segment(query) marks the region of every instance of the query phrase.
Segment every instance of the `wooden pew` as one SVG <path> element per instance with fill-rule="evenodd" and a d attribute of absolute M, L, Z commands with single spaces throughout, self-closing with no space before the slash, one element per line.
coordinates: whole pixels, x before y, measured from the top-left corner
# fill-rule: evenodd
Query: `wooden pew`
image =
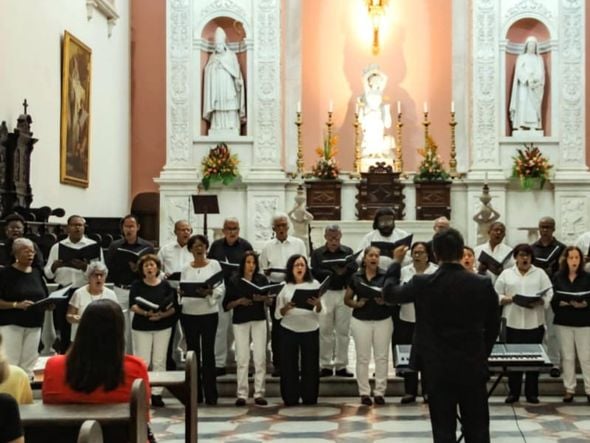
<path fill-rule="evenodd" d="M 147 442 L 147 404 L 145 387 L 142 379 L 136 379 L 133 384 L 130 403 L 98 404 L 44 404 L 40 402 L 29 405 L 20 405 L 21 418 L 27 443 L 56 442 L 65 443 L 76 442 L 78 430 L 85 420 L 95 420 L 101 424 L 106 442 L 118 442 L 143 443 Z"/>
<path fill-rule="evenodd" d="M 197 421 L 198 417 L 197 406 L 197 365 L 195 351 L 188 351 L 186 355 L 185 371 L 172 371 L 150 372 L 149 377 L 151 386 L 165 387 L 168 391 L 183 403 L 185 407 L 185 443 L 195 443 L 197 440 Z"/>
<path fill-rule="evenodd" d="M 78 436 L 77 443 L 103 443 L 103 436 L 102 429 L 100 425 L 97 421 L 93 420 L 86 420 L 82 425 Z"/>

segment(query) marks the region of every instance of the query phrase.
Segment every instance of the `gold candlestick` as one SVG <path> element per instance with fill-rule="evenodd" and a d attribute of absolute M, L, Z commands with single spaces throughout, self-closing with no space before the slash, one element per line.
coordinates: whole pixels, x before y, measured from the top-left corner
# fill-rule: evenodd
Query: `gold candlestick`
<path fill-rule="evenodd" d="M 429 127 L 431 123 L 428 119 L 428 113 L 426 110 L 424 113 L 424 120 L 422 123 L 424 127 L 424 144 L 426 148 L 429 144 L 428 140 L 429 136 Z"/>
<path fill-rule="evenodd" d="M 454 110 L 451 114 L 451 119 L 449 125 L 451 128 L 451 144 L 449 166 L 449 171 L 451 178 L 458 178 L 459 176 L 457 171 L 456 148 L 455 128 L 457 124 L 455 117 L 455 113 Z"/>
<path fill-rule="evenodd" d="M 301 131 L 302 121 L 301 112 L 297 112 L 297 115 L 295 123 L 297 127 L 297 163 L 296 161 L 297 169 L 296 176 L 300 176 L 303 177 L 304 173 L 304 162 L 303 158 L 302 137 L 302 129 Z"/>
<path fill-rule="evenodd" d="M 355 137 L 354 140 L 354 149 L 355 149 L 354 153 L 353 170 L 350 176 L 354 178 L 360 177 L 361 156 L 360 143 L 360 126 L 358 110 L 354 113 L 354 122 L 353 124 Z"/>
<path fill-rule="evenodd" d="M 394 165 L 394 170 L 397 172 L 403 173 L 403 168 L 402 145 L 402 129 L 403 125 L 402 118 L 402 113 L 398 112 L 397 116 L 396 129 L 396 145 Z"/>

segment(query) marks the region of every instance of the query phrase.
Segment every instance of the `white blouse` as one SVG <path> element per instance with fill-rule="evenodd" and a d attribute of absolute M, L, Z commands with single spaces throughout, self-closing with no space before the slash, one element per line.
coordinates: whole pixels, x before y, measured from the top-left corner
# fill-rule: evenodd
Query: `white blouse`
<path fill-rule="evenodd" d="M 311 282 L 306 282 L 298 284 L 291 283 L 287 283 L 278 295 L 275 312 L 275 318 L 281 320 L 281 326 L 294 332 L 310 332 L 319 329 L 318 315 L 326 315 L 326 307 L 323 299 L 320 299 L 321 303 L 321 311 L 317 312 L 316 307 L 311 310 L 304 309 L 295 307 L 289 310 L 284 317 L 281 314 L 281 309 L 290 302 L 296 289 L 314 289 L 319 287 L 319 282 L 315 280 Z"/>
<path fill-rule="evenodd" d="M 503 243 L 498 244 L 493 250 L 488 240 L 488 242 L 479 245 L 474 248 L 475 264 L 476 270 L 479 266 L 479 257 L 482 251 L 485 252 L 497 261 L 501 263 L 512 251 L 514 249 Z M 515 262 L 512 256 L 507 259 L 504 265 L 504 270 L 509 268 L 513 266 Z M 498 277 L 488 270 L 486 274 L 491 278 L 493 285 Z"/>
<path fill-rule="evenodd" d="M 108 299 L 118 303 L 118 299 L 114 291 L 104 286 L 101 294 L 94 295 L 89 292 L 89 286 L 85 285 L 76 290 L 70 299 L 69 304 L 77 309 L 77 315 L 81 316 L 88 305 L 93 301 L 101 299 Z M 78 323 L 73 323 L 71 326 L 71 340 L 73 341 L 76 335 L 78 327 Z"/>
<path fill-rule="evenodd" d="M 416 320 L 415 315 L 415 307 L 414 303 L 405 303 L 401 305 L 400 312 L 400 319 L 407 322 L 415 323 Z M 413 264 L 405 266 L 401 269 L 401 282 L 406 283 L 410 281 L 416 273 L 416 270 Z M 435 272 L 438 268 L 436 264 L 429 262 L 427 267 L 423 273 L 424 274 L 431 274 Z"/>
<path fill-rule="evenodd" d="M 204 297 L 205 298 L 181 297 L 182 309 L 182 313 L 190 315 L 202 315 L 218 313 L 218 300 L 222 298 L 225 292 L 225 287 L 223 281 L 220 285 L 213 289 L 213 295 Z M 181 282 L 203 282 L 221 270 L 219 262 L 213 259 L 209 259 L 206 266 L 197 268 L 193 267 L 189 264 L 181 273 Z"/>
<path fill-rule="evenodd" d="M 516 265 L 503 271 L 498 278 L 495 284 L 495 289 L 498 294 L 500 301 L 505 295 L 512 296 L 517 294 L 534 296 L 537 293 L 553 286 L 547 274 L 543 270 L 532 265 L 525 275 L 521 274 Z M 528 330 L 537 328 L 545 323 L 545 310 L 550 306 L 550 302 L 553 295 L 553 290 L 551 289 L 544 295 L 544 305 L 539 305 L 532 308 L 526 308 L 513 303 L 508 304 L 503 307 L 503 312 L 502 316 L 506 319 L 506 326 L 510 328 Z"/>

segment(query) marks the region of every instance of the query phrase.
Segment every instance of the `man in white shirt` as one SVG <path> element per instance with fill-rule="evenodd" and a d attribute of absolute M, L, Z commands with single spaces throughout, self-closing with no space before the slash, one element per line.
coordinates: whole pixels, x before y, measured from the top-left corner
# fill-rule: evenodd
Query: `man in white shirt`
<path fill-rule="evenodd" d="M 474 248 L 477 264 L 476 266 L 480 274 L 485 274 L 490 275 L 493 284 L 499 276 L 487 270 L 489 269 L 484 264 L 479 262 L 479 258 L 482 252 L 485 252 L 500 263 L 503 263 L 503 269 L 507 269 L 513 266 L 515 262 L 512 257 L 512 247 L 506 245 L 503 241 L 505 237 L 506 230 L 505 225 L 501 222 L 493 222 L 490 226 L 488 233 L 489 237 L 489 241 Z"/>
<path fill-rule="evenodd" d="M 374 242 L 380 242 L 393 243 L 410 235 L 409 233 L 395 227 L 395 214 L 392 208 L 379 208 L 375 214 L 373 224 L 373 230 L 364 236 L 359 245 L 357 250 L 362 249 L 363 251 Z M 379 268 L 386 271 L 393 262 L 393 256 L 384 255 L 382 250 L 379 262 Z M 361 253 L 357 259 L 357 262 L 360 266 L 365 253 Z M 409 264 L 411 260 L 409 254 L 404 260 L 403 265 Z"/>
<path fill-rule="evenodd" d="M 158 257 L 162 266 L 162 272 L 164 272 L 166 277 L 170 277 L 173 274 L 177 274 L 178 278 L 170 282 L 173 287 L 177 288 L 180 277 L 180 273 L 190 264 L 193 259 L 193 254 L 187 249 L 187 244 L 192 234 L 192 228 L 190 224 L 187 220 L 177 220 L 174 226 L 174 232 L 176 239 L 161 247 L 158 253 Z M 179 349 L 180 342 L 183 341 L 183 334 L 181 328 L 176 327 L 178 323 L 175 323 L 172 330 L 167 352 L 167 361 L 166 366 L 167 370 L 172 370 L 176 369 L 176 363 L 173 356 L 173 350 L 178 349 L 180 354 L 183 351 Z"/>
<path fill-rule="evenodd" d="M 61 286 L 65 286 L 72 285 L 69 297 L 73 294 L 74 290 L 84 285 L 88 282 L 85 272 L 89 263 L 86 260 L 76 259 L 66 262 L 59 257 L 60 245 L 77 250 L 96 244 L 94 240 L 90 239 L 85 236 L 85 219 L 78 215 L 71 215 L 67 221 L 67 231 L 68 237 L 52 246 L 50 250 L 47 262 L 44 271 L 47 278 L 52 279 Z M 54 314 L 55 325 L 60 337 L 60 351 L 65 352 L 70 342 L 70 326 L 65 317 L 69 298 L 67 303 L 62 303 L 57 305 Z M 100 248 L 98 260 L 104 262 L 102 248 Z"/>
<path fill-rule="evenodd" d="M 285 280 L 286 273 L 282 272 L 273 272 L 267 271 L 271 268 L 278 269 L 284 269 L 288 259 L 291 255 L 298 254 L 306 256 L 306 248 L 304 243 L 301 239 L 294 237 L 288 235 L 289 229 L 289 220 L 287 214 L 281 213 L 276 213 L 272 219 L 272 228 L 274 232 L 274 238 L 268 241 L 263 248 L 259 260 L 260 267 L 272 282 L 281 282 Z M 276 306 L 276 300 L 274 300 L 270 310 L 270 314 L 272 326 L 271 333 L 271 341 L 272 357 L 274 369 L 272 375 L 277 378 L 280 374 L 280 321 L 275 318 L 274 313 Z"/>
<path fill-rule="evenodd" d="M 188 250 L 186 246 L 189 239 L 192 233 L 192 228 L 187 220 L 178 220 L 174 226 L 174 234 L 176 235 L 176 239 L 161 247 L 158 253 L 158 257 L 162 265 L 162 271 L 165 272 L 167 277 L 175 273 L 180 273 L 193 260 L 193 256 Z"/>

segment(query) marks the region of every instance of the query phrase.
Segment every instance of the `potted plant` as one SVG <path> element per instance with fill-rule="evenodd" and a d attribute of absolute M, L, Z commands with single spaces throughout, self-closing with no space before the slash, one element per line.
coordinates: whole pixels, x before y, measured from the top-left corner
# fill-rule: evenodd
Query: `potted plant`
<path fill-rule="evenodd" d="M 450 219 L 450 187 L 451 185 L 450 176 L 445 169 L 441 159 L 437 152 L 438 148 L 432 137 L 428 136 L 426 142 L 426 146 L 418 151 L 423 158 L 418 167 L 418 170 L 413 179 L 416 187 L 416 220 L 431 220 L 441 216 L 445 216 Z"/>
<path fill-rule="evenodd" d="M 238 167 L 239 161 L 236 154 L 231 154 L 228 146 L 224 143 L 219 143 L 215 148 L 211 148 L 208 155 L 202 159 L 201 164 L 203 177 L 201 181 L 205 190 L 208 190 L 212 183 L 216 182 L 220 182 L 224 185 L 230 185 L 239 175 Z"/>
<path fill-rule="evenodd" d="M 518 179 L 522 188 L 526 190 L 530 190 L 538 186 L 541 190 L 549 179 L 549 175 L 550 171 L 553 166 L 549 162 L 542 154 L 539 148 L 534 146 L 531 142 L 531 144 L 524 144 L 524 149 L 517 149 L 517 155 L 513 157 L 514 162 L 512 172 L 512 177 Z"/>
<path fill-rule="evenodd" d="M 307 210 L 313 214 L 315 220 L 339 220 L 341 217 L 341 190 L 342 182 L 338 180 L 339 170 L 336 159 L 337 149 L 336 147 L 337 139 L 334 135 L 333 137 L 324 136 L 323 145 L 316 148 L 316 152 L 319 158 L 312 168 L 311 176 L 316 179 L 306 180 L 307 198 Z"/>

